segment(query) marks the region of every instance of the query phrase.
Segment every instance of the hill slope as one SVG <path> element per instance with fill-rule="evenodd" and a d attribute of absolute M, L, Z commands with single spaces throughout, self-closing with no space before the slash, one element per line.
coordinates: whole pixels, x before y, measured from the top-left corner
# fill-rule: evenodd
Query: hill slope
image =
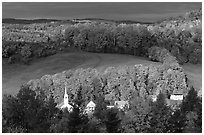
<path fill-rule="evenodd" d="M 31 65 L 23 65 L 15 64 L 9 65 L 5 63 L 3 63 L 3 78 L 2 76 L 3 80 L 2 82 L 3 86 L 3 93 L 10 93 L 14 94 L 18 92 L 18 88 L 19 89 L 21 84 L 25 83 L 32 79 L 37 79 L 41 77 L 46 74 L 53 74 L 64 71 L 64 70 L 82 68 L 86 68 L 90 67 L 98 69 L 100 71 L 104 71 L 105 69 L 106 68 L 110 66 L 129 65 L 141 64 L 146 65 L 152 64 L 155 62 L 152 62 L 144 58 L 140 57 L 132 56 L 128 55 L 108 54 L 86 53 L 61 53 L 63 54 L 58 54 L 45 58 L 37 60 L 31 63 Z"/>
<path fill-rule="evenodd" d="M 32 79 L 37 79 L 42 77 L 43 75 L 48 74 L 53 74 L 61 72 L 65 70 L 72 69 L 82 68 L 86 68 L 90 67 L 98 69 L 100 72 L 104 71 L 107 67 L 111 66 L 128 65 L 142 64 L 144 65 L 157 64 L 159 63 L 152 62 L 144 58 L 140 57 L 133 56 L 127 55 L 111 54 L 83 53 L 61 53 L 63 54 L 58 54 L 45 58 L 37 60 L 33 62 L 29 66 L 25 65 L 14 64 L 10 65 L 6 64 L 3 60 L 2 85 L 3 93 L 7 93 L 16 94 L 20 88 L 21 84 L 25 83 Z M 184 64 L 186 65 L 182 65 L 182 66 L 187 74 L 188 77 L 193 84 L 196 89 L 200 89 L 202 86 L 202 65 Z"/>

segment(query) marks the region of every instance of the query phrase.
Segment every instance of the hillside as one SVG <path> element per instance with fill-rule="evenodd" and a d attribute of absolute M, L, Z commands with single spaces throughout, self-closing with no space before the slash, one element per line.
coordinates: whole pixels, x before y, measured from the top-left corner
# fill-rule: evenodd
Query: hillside
<path fill-rule="evenodd" d="M 153 133 L 175 133 L 202 132 L 202 15 L 201 10 L 191 11 L 182 16 L 168 19 L 159 22 L 153 23 L 138 22 L 129 20 L 123 20 L 119 21 L 96 18 L 91 18 L 67 20 L 40 19 L 34 20 L 12 19 L 3 19 L 2 32 L 2 122 L 3 132 L 29 132 L 42 133 L 46 132 L 55 133 L 99 133 Z"/>
<path fill-rule="evenodd" d="M 146 59 L 141 57 L 137 57 L 129 55 L 106 54 L 88 53 L 64 53 L 62 54 L 58 54 L 45 58 L 40 59 L 32 62 L 31 65 L 26 66 L 28 65 L 15 64 L 9 65 L 4 61 L 5 62 L 2 67 L 3 72 L 2 80 L 3 78 L 2 87 L 3 89 L 3 93 L 7 93 L 16 94 L 20 88 L 21 84 L 25 83 L 32 79 L 36 79 L 40 78 L 44 75 L 49 74 L 53 74 L 64 71 L 64 70 L 82 68 L 88 68 L 90 67 L 95 68 L 101 72 L 105 70 L 105 68 L 109 67 L 110 66 L 129 65 L 140 64 L 148 65 L 152 63 L 154 63 Z"/>

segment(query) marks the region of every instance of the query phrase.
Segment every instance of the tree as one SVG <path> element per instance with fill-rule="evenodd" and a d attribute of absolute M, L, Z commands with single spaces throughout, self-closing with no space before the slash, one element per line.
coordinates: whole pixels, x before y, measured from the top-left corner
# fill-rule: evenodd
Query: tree
<path fill-rule="evenodd" d="M 86 133 L 100 133 L 101 132 L 100 129 L 100 123 L 98 119 L 94 117 L 90 117 L 92 118 L 89 118 L 89 121 L 87 125 Z"/>
<path fill-rule="evenodd" d="M 197 92 L 192 86 L 188 93 L 181 105 L 181 113 L 185 116 L 186 124 L 185 122 L 186 127 L 185 128 L 185 132 L 198 132 L 202 132 L 202 100 L 197 96 Z M 194 131 L 191 130 L 193 129 L 187 129 L 193 126 L 194 128 L 195 126 Z"/>
<path fill-rule="evenodd" d="M 184 129 L 184 132 L 187 133 L 194 133 L 199 132 L 199 128 L 196 127 L 196 123 L 195 122 L 198 118 L 198 117 L 197 113 L 193 112 L 188 112 L 186 116 L 186 124 L 185 122 L 186 125 Z"/>
<path fill-rule="evenodd" d="M 121 119 L 118 117 L 118 109 L 112 108 L 110 109 L 108 109 L 106 115 L 105 123 L 107 132 L 110 133 L 118 133 L 119 131 Z"/>
<path fill-rule="evenodd" d="M 88 123 L 88 117 L 84 114 L 81 113 L 79 107 L 75 106 L 74 107 L 72 112 L 68 112 L 66 108 L 64 110 L 62 118 L 58 121 L 55 121 L 58 123 L 53 124 L 51 130 L 52 132 L 63 133 L 79 133 L 86 132 L 87 127 Z"/>
<path fill-rule="evenodd" d="M 173 112 L 175 113 L 173 113 L 168 121 L 169 125 L 169 132 L 172 133 L 182 133 L 184 129 L 185 121 L 185 115 L 183 115 L 180 109 L 178 109 Z"/>
<path fill-rule="evenodd" d="M 20 115 L 18 108 L 17 100 L 14 96 L 5 94 L 4 96 L 3 94 L 2 105 L 2 132 L 19 132 L 16 130 L 20 129 L 16 126 L 18 125 L 19 127 L 21 123 L 20 122 L 22 115 Z"/>
<path fill-rule="evenodd" d="M 165 96 L 164 94 L 160 93 L 157 98 L 157 101 L 152 104 L 151 110 L 149 116 L 150 114 L 150 125 L 149 132 L 154 133 L 152 132 L 161 133 L 165 133 L 169 132 L 168 125 L 169 124 L 168 121 L 171 115 L 171 111 L 169 107 L 166 105 Z"/>
<path fill-rule="evenodd" d="M 123 132 L 129 133 L 130 132 L 139 133 L 143 133 L 148 132 L 149 127 L 150 127 L 148 114 L 150 110 L 150 104 L 144 98 L 136 96 L 136 93 L 130 101 L 130 110 L 127 112 L 125 114 L 124 119 L 123 117 L 121 124 L 122 122 L 122 128 Z"/>
<path fill-rule="evenodd" d="M 50 98 L 47 103 L 46 101 L 46 97 L 44 93 L 41 89 L 34 91 L 29 88 L 29 86 L 22 86 L 22 87 L 19 92 L 16 96 L 5 96 L 4 98 L 3 117 L 6 123 L 5 125 L 7 125 L 13 129 L 18 128 L 20 127 L 28 132 L 48 132 L 49 127 L 51 122 L 50 120 L 51 118 L 55 113 L 57 109 L 55 107 L 54 99 Z M 35 92 L 38 91 L 38 94 Z"/>
<path fill-rule="evenodd" d="M 98 96 L 100 97 L 96 97 L 96 105 L 95 110 L 93 115 L 97 118 L 101 120 L 101 122 L 103 122 L 105 118 L 105 116 L 107 109 L 104 97 L 102 96 Z"/>

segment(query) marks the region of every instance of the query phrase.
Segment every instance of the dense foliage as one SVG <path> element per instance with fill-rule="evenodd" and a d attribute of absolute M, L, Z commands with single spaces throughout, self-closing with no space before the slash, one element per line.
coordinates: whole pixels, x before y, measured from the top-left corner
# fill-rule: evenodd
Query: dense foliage
<path fill-rule="evenodd" d="M 189 133 L 196 132 L 202 132 L 202 102 L 201 98 L 197 96 L 197 92 L 192 88 L 188 93 L 181 104 L 176 109 L 172 109 L 171 104 L 167 106 L 166 98 L 163 93 L 159 93 L 155 102 L 140 96 L 135 92 L 131 93 L 133 94 L 129 100 L 130 106 L 127 110 L 120 110 L 116 108 L 112 108 L 110 109 L 106 108 L 107 102 L 101 97 L 96 98 L 97 107 L 93 115 L 86 115 L 81 107 L 82 93 L 78 92 L 77 96 L 73 102 L 73 112 L 68 112 L 66 108 L 63 110 L 59 110 L 56 106 L 53 96 L 46 97 L 42 89 L 39 89 L 34 91 L 24 85 L 16 96 L 4 95 L 3 99 L 2 114 L 2 126 L 3 132 L 12 133 L 20 133 L 24 132 L 31 133 L 47 132 L 56 133 L 122 133 L 129 133 L 133 132 L 140 133 L 181 133 L 185 132 Z M 104 111 L 100 111 L 102 107 Z M 83 92 L 83 89 L 79 90 Z"/>
<path fill-rule="evenodd" d="M 59 50 L 69 47 L 73 47 L 82 50 L 92 52 L 115 53 L 122 53 L 149 57 L 151 60 L 161 62 L 156 65 L 143 66 L 142 65 L 111 67 L 107 68 L 103 73 L 91 68 L 85 69 L 70 70 L 52 75 L 46 75 L 39 79 L 29 81 L 26 86 L 22 87 L 16 96 L 4 95 L 2 105 L 3 132 L 59 132 L 68 133 L 72 132 L 76 133 L 85 132 L 92 133 L 103 132 L 129 132 L 146 133 L 150 132 L 163 133 L 202 132 L 202 101 L 194 89 L 189 87 L 185 73 L 179 64 L 187 62 L 200 63 L 202 51 L 201 50 L 202 37 L 201 24 L 201 12 L 194 11 L 189 13 L 183 19 L 174 19 L 155 24 L 148 25 L 132 24 L 99 23 L 95 22 L 70 25 L 59 25 L 58 23 L 34 24 L 22 26 L 20 25 L 3 25 L 3 46 L 2 54 L 4 58 L 8 58 L 9 64 L 18 61 L 26 63 L 31 59 L 35 57 L 44 57 L 54 54 Z M 62 102 L 65 88 L 67 88 L 70 101 L 74 107 L 73 112 L 63 111 L 59 110 L 56 105 Z M 115 101 L 120 101 L 123 100 L 128 101 L 130 107 L 125 110 L 121 110 L 117 108 L 108 109 L 106 106 L 111 104 Z M 96 103 L 96 108 L 94 113 L 90 116 L 82 112 L 90 100 Z M 168 98 L 173 94 L 181 94 L 185 96 L 183 102 L 172 101 Z M 153 96 L 157 97 L 157 101 L 153 102 Z M 12 32 L 8 28 L 12 26 Z"/>
<path fill-rule="evenodd" d="M 82 50 L 91 52 L 114 53 L 122 53 L 134 55 L 144 56 L 148 56 L 148 48 L 155 46 L 167 49 L 172 55 L 176 57 L 180 64 L 187 63 L 187 62 L 194 63 L 202 63 L 202 17 L 201 10 L 197 11 L 192 11 L 187 13 L 182 17 L 175 18 L 163 21 L 159 23 L 149 24 L 127 24 L 109 23 L 93 21 L 88 21 L 84 23 L 79 23 L 73 24 L 58 22 L 51 23 L 33 24 L 28 25 L 12 24 L 3 24 L 3 57 L 10 57 L 15 54 L 14 52 L 15 48 L 7 42 L 18 42 L 17 48 L 21 49 L 20 50 L 26 47 L 21 48 L 19 43 L 23 44 L 26 43 L 26 46 L 32 46 L 29 44 L 36 44 L 38 43 L 43 45 L 32 45 L 36 47 L 31 47 L 31 52 L 37 50 L 39 55 L 43 57 L 44 56 L 55 54 L 53 51 L 62 50 L 67 47 L 74 47 Z M 46 53 L 41 55 L 42 51 L 48 50 L 47 45 L 49 43 L 49 49 L 48 54 Z"/>

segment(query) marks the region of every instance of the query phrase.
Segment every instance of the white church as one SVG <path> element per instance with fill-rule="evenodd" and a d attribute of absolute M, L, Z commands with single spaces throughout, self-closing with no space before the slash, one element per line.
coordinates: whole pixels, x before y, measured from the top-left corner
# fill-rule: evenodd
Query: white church
<path fill-rule="evenodd" d="M 73 111 L 73 106 L 69 104 L 69 101 L 66 87 L 65 86 L 64 97 L 63 102 L 61 102 L 61 103 L 57 105 L 57 109 L 58 108 L 62 110 L 66 108 L 67 108 L 69 112 Z M 84 111 L 86 113 L 93 113 L 95 109 L 96 105 L 92 100 L 91 100 L 87 105 Z"/>
<path fill-rule="evenodd" d="M 65 86 L 64 98 L 63 102 L 57 105 L 57 108 L 61 109 L 61 110 L 65 108 L 67 108 L 70 113 L 73 109 L 73 106 L 69 104 L 68 96 L 66 87 Z"/>
<path fill-rule="evenodd" d="M 73 111 L 73 107 L 70 103 L 69 105 L 69 101 L 66 87 L 65 86 L 64 97 L 63 101 L 59 104 L 58 103 L 57 108 L 61 109 L 62 110 L 66 108 L 67 108 L 69 112 Z M 120 109 L 120 110 L 124 110 L 125 108 L 129 108 L 129 104 L 128 101 L 116 101 L 115 100 L 114 105 L 110 106 L 107 106 L 107 108 L 111 108 L 116 107 Z M 84 108 L 84 113 L 91 114 L 93 114 L 94 110 L 95 110 L 96 104 L 91 100 L 86 106 L 85 110 Z"/>

